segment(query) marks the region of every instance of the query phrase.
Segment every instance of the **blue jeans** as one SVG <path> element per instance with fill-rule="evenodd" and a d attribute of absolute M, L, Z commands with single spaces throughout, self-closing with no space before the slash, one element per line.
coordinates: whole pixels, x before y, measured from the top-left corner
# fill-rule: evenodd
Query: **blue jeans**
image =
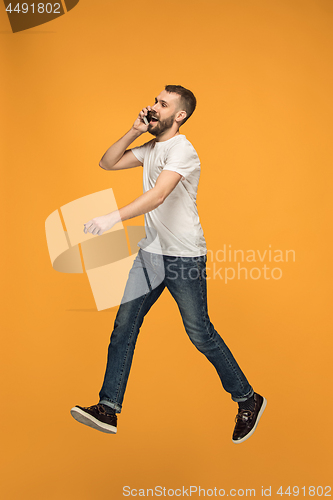
<path fill-rule="evenodd" d="M 108 350 L 107 365 L 103 384 L 99 394 L 100 402 L 115 409 L 117 413 L 121 412 L 123 400 L 139 331 L 145 316 L 166 287 L 176 301 L 180 311 L 185 329 L 191 341 L 199 351 L 203 353 L 216 369 L 224 389 L 231 394 L 232 400 L 237 402 L 244 401 L 253 395 L 253 390 L 229 349 L 215 329 L 209 318 L 207 309 L 206 264 L 207 256 L 187 257 L 181 257 L 153 254 L 140 249 L 131 268 L 121 303 L 116 316 Z"/>

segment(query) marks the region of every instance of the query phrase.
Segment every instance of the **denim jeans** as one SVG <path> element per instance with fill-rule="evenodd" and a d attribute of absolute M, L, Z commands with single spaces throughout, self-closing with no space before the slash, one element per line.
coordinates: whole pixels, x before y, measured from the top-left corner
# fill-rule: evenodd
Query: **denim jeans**
<path fill-rule="evenodd" d="M 140 249 L 133 263 L 126 285 L 123 297 L 116 316 L 108 350 L 107 365 L 103 384 L 99 394 L 100 402 L 115 409 L 117 413 L 121 412 L 123 400 L 139 331 L 145 316 L 166 287 L 177 302 L 186 332 L 194 345 L 215 367 L 224 389 L 231 394 L 232 400 L 237 402 L 244 401 L 253 395 L 253 390 L 229 349 L 215 329 L 209 318 L 207 309 L 206 264 L 207 256 L 187 257 L 179 257 L 155 254 Z"/>

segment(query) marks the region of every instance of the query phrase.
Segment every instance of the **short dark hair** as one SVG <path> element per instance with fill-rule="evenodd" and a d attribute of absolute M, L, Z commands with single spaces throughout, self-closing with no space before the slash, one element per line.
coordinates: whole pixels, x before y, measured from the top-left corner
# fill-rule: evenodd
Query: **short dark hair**
<path fill-rule="evenodd" d="M 175 93 L 181 96 L 180 100 L 182 109 L 186 111 L 187 115 L 185 119 L 179 125 L 183 125 L 193 113 L 196 107 L 196 99 L 193 93 L 189 90 L 179 85 L 165 85 L 165 90 L 170 93 Z"/>

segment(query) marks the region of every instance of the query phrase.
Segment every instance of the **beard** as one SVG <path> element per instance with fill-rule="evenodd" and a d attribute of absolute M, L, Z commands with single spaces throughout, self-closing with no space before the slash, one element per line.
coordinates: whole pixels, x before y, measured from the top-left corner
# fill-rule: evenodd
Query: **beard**
<path fill-rule="evenodd" d="M 148 128 L 148 132 L 155 136 L 156 137 L 160 135 L 166 131 L 167 130 L 171 128 L 174 122 L 175 114 L 166 119 L 156 122 L 150 122 Z"/>

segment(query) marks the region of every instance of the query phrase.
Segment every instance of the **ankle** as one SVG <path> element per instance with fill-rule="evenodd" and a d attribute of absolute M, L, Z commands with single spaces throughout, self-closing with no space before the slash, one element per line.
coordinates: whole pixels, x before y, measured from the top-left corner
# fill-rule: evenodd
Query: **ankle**
<path fill-rule="evenodd" d="M 240 402 L 238 402 L 239 410 L 246 410 L 254 412 L 255 404 L 254 393 L 251 397 L 244 401 Z"/>

